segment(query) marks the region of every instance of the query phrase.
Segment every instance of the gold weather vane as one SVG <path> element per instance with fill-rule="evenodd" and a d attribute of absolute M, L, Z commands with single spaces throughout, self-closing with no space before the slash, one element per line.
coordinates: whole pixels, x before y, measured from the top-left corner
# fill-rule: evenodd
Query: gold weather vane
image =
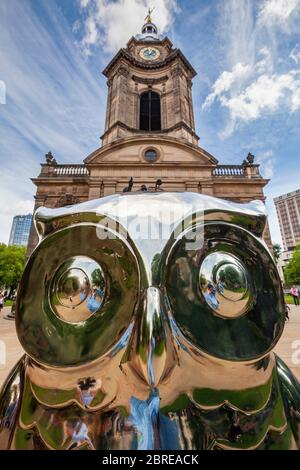
<path fill-rule="evenodd" d="M 145 21 L 148 23 L 152 23 L 152 20 L 151 15 L 153 12 L 155 8 L 156 7 L 150 8 L 149 6 L 148 11 L 148 13 L 146 17 L 145 16 Z"/>

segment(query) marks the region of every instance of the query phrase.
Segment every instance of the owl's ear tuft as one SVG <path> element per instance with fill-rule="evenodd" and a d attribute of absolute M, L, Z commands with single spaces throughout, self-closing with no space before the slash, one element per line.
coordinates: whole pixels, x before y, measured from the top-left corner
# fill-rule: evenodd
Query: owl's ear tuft
<path fill-rule="evenodd" d="M 233 215 L 231 222 L 249 231 L 259 238 L 262 238 L 267 224 L 267 214 L 261 214 L 253 215 L 249 216 L 244 213 L 237 213 Z"/>
<path fill-rule="evenodd" d="M 249 231 L 259 238 L 262 238 L 267 224 L 267 214 L 265 205 L 262 201 L 258 200 L 254 200 L 249 203 L 245 204 L 234 204 L 235 208 L 235 211 L 231 213 L 231 222 Z"/>
<path fill-rule="evenodd" d="M 47 208 L 42 206 L 37 209 L 34 214 L 34 224 L 40 240 L 41 240 L 51 233 L 58 231 L 60 229 L 72 224 L 73 221 L 76 217 L 76 212 L 70 213 L 70 208 L 68 207 L 56 208 L 58 209 Z"/>
<path fill-rule="evenodd" d="M 45 227 L 44 218 L 42 214 L 43 212 L 44 207 L 39 207 L 35 212 L 33 216 L 33 220 L 35 228 L 40 240 L 45 237 Z"/>
<path fill-rule="evenodd" d="M 213 203 L 210 201 L 205 201 L 204 216 L 206 221 L 217 222 L 228 222 L 245 229 L 249 231 L 256 236 L 260 238 L 262 237 L 267 224 L 267 216 L 265 204 L 259 200 L 255 200 L 249 203 L 243 204 L 229 201 L 221 199 L 217 200 L 217 205 L 215 204 L 216 200 L 214 198 Z"/>
<path fill-rule="evenodd" d="M 35 228 L 38 234 L 40 240 L 41 240 L 50 232 L 49 228 L 50 224 L 52 226 L 56 217 L 56 210 L 54 209 L 47 208 L 42 206 L 37 209 L 34 214 L 33 219 Z"/>
<path fill-rule="evenodd" d="M 266 207 L 264 203 L 262 201 L 258 200 L 254 200 L 248 205 L 253 209 L 254 213 L 254 217 L 252 218 L 251 227 L 251 231 L 258 237 L 262 238 L 265 230 L 267 226 L 267 216 Z"/>

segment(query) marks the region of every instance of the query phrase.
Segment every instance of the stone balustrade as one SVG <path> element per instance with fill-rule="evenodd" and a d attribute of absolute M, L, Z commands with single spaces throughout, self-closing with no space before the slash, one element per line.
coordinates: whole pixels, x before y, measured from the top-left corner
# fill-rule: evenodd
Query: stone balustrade
<path fill-rule="evenodd" d="M 225 176 L 232 177 L 245 177 L 246 175 L 245 167 L 240 165 L 218 165 L 212 172 L 212 176 L 217 177 L 227 177 Z"/>
<path fill-rule="evenodd" d="M 89 171 L 87 167 L 83 164 L 51 164 L 53 165 L 42 164 L 41 172 L 40 177 L 81 177 L 89 177 Z"/>
<path fill-rule="evenodd" d="M 61 176 L 65 176 L 63 175 L 70 176 L 89 176 L 89 172 L 86 166 L 85 165 L 77 164 L 69 165 L 65 164 L 67 165 L 57 165 L 53 167 L 54 169 L 53 171 L 54 175 Z"/>

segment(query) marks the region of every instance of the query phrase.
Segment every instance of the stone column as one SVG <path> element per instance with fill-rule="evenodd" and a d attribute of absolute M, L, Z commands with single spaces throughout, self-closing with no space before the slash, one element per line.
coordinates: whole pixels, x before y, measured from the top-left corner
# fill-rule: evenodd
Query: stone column
<path fill-rule="evenodd" d="M 102 181 L 101 180 L 99 181 L 93 181 L 89 183 L 89 200 L 97 199 L 101 197 L 101 185 Z"/>
<path fill-rule="evenodd" d="M 118 68 L 116 76 L 117 86 L 117 107 L 116 120 L 128 125 L 127 113 L 127 105 L 126 107 L 128 88 L 128 83 L 129 71 L 126 66 L 122 65 Z"/>
<path fill-rule="evenodd" d="M 192 92 L 192 88 L 193 84 L 191 79 L 187 78 L 187 89 L 189 101 L 189 116 L 190 120 L 189 125 L 194 131 L 195 127 L 194 114 L 193 105 Z"/>
<path fill-rule="evenodd" d="M 261 177 L 259 171 L 259 165 L 247 165 L 243 168 L 245 168 L 245 173 L 246 177 L 251 178 L 256 178 Z"/>
<path fill-rule="evenodd" d="M 181 98 L 180 75 L 183 73 L 181 68 L 177 65 L 177 66 L 173 68 L 171 72 L 173 84 L 173 96 L 172 111 L 174 115 L 174 125 L 182 120 Z"/>
<path fill-rule="evenodd" d="M 187 192 L 191 192 L 198 193 L 200 192 L 200 185 L 198 181 L 186 181 L 185 184 L 185 189 Z"/>
<path fill-rule="evenodd" d="M 110 78 L 107 83 L 108 87 L 107 105 L 106 110 L 105 130 L 106 131 L 108 130 L 111 124 L 111 114 L 112 96 L 113 82 L 113 78 Z"/>
<path fill-rule="evenodd" d="M 207 195 L 214 196 L 214 194 L 213 183 L 207 183 L 201 182 L 200 185 L 201 189 L 201 193 Z"/>
<path fill-rule="evenodd" d="M 104 184 L 103 192 L 103 196 L 106 196 L 111 195 L 116 193 L 117 181 L 115 180 L 106 180 L 102 183 Z"/>

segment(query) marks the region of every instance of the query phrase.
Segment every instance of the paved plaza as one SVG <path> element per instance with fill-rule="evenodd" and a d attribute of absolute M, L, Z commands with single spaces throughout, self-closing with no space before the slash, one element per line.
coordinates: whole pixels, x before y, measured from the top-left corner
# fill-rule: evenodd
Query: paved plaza
<path fill-rule="evenodd" d="M 290 322 L 286 323 L 285 329 L 282 337 L 275 350 L 277 354 L 281 357 L 292 370 L 299 380 L 300 382 L 300 362 L 298 365 L 293 363 L 292 356 L 294 355 L 296 360 L 300 361 L 300 307 L 291 306 Z M 0 316 L 0 334 L 1 346 L 5 345 L 6 351 L 6 362 L 2 365 L 3 357 L 0 357 L 1 361 L 0 366 L 0 387 L 2 385 L 9 372 L 21 356 L 23 354 L 23 350 L 18 340 L 15 330 L 15 325 L 14 321 L 10 321 L 3 318 L 10 310 L 9 308 L 4 308 Z M 295 355 L 295 346 L 298 347 L 299 353 Z M 297 346 L 296 341 L 298 341 L 298 346 Z"/>

